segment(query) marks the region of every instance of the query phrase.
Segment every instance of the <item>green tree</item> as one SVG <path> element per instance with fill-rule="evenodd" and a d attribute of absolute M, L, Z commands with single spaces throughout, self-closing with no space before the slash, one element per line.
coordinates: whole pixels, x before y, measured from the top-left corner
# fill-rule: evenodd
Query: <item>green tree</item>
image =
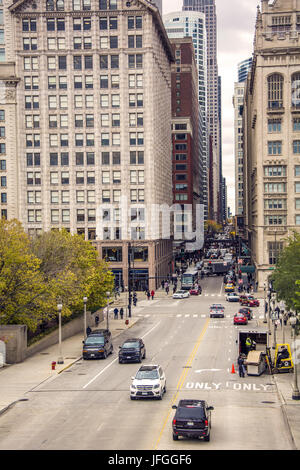
<path fill-rule="evenodd" d="M 295 310 L 299 309 L 299 294 L 300 266 L 300 233 L 295 232 L 293 236 L 288 239 L 288 244 L 281 252 L 274 272 L 271 279 L 274 281 L 274 288 L 277 293 L 277 298 L 280 300 L 284 300 L 289 310 Z"/>
<path fill-rule="evenodd" d="M 26 324 L 31 330 L 35 330 L 37 325 L 43 316 L 43 312 L 52 304 L 51 293 L 47 290 L 40 272 L 40 260 L 35 256 L 31 252 L 29 239 L 18 220 L 8 221 L 3 218 L 0 222 L 0 324 Z"/>
<path fill-rule="evenodd" d="M 62 315 L 66 316 L 71 315 L 74 311 L 82 309 L 83 297 L 87 295 L 88 301 L 87 308 L 93 310 L 96 308 L 104 306 L 106 302 L 106 291 L 111 291 L 113 288 L 113 276 L 105 262 L 98 259 L 97 251 L 89 242 L 84 240 L 82 236 L 76 234 L 72 235 L 64 229 L 45 232 L 31 241 L 33 253 L 42 261 L 40 267 L 44 280 L 49 286 L 55 298 L 61 301 L 63 305 Z M 52 314 L 56 315 L 56 306 Z"/>
<path fill-rule="evenodd" d="M 207 220 L 206 222 L 205 220 L 204 227 L 205 229 L 208 233 L 213 234 L 221 231 L 222 227 L 221 225 L 212 220 Z"/>

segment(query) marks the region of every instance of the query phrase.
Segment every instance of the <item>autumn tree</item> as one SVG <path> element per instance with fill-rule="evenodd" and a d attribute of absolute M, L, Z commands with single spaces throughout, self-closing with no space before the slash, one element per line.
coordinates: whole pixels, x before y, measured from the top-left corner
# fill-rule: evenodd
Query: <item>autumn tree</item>
<path fill-rule="evenodd" d="M 92 310 L 104 306 L 106 302 L 106 292 L 113 290 L 113 274 L 109 271 L 107 263 L 98 259 L 97 251 L 89 242 L 84 240 L 82 236 L 76 234 L 72 235 L 64 229 L 45 232 L 39 236 L 32 240 L 32 250 L 36 257 L 41 260 L 40 268 L 45 283 L 47 283 L 57 299 L 61 299 L 63 306 L 62 315 L 69 315 L 74 311 L 81 309 L 84 295 L 88 298 L 87 308 Z"/>
<path fill-rule="evenodd" d="M 299 293 L 300 267 L 300 234 L 295 232 L 293 236 L 288 239 L 288 244 L 282 251 L 279 256 L 275 271 L 272 275 L 273 285 L 279 300 L 284 300 L 288 309 L 293 310 L 299 310 L 300 304 Z"/>
<path fill-rule="evenodd" d="M 53 300 L 51 294 L 48 290 L 43 281 L 43 277 L 40 271 L 40 260 L 31 252 L 29 239 L 18 220 L 7 221 L 1 218 L 0 223 L 0 324 L 26 324 L 30 329 L 34 330 L 43 316 L 43 312 L 48 309 Z"/>

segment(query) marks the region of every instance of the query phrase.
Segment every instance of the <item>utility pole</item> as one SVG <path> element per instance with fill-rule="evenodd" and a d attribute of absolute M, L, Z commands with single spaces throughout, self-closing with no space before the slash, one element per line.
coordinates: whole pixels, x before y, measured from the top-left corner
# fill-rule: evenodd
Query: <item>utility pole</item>
<path fill-rule="evenodd" d="M 131 306 L 132 302 L 131 287 L 131 244 L 129 241 L 128 248 L 128 317 L 131 318 Z"/>

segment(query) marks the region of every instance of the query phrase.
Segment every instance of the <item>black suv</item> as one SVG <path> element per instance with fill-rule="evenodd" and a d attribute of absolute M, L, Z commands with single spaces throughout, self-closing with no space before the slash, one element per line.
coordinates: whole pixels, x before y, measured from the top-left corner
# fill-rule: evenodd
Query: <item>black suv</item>
<path fill-rule="evenodd" d="M 133 338 L 127 340 L 120 346 L 118 347 L 120 348 L 119 353 L 119 363 L 134 362 L 141 362 L 141 360 L 146 358 L 146 351 L 145 346 L 142 340 L 143 339 L 139 339 Z"/>
<path fill-rule="evenodd" d="M 210 441 L 211 417 L 211 410 L 215 409 L 207 404 L 205 400 L 180 400 L 178 406 L 174 405 L 171 407 L 176 410 L 176 412 L 172 422 L 173 434 L 173 440 L 178 440 L 179 436 L 193 438 L 202 438 L 206 441 Z"/>
<path fill-rule="evenodd" d="M 113 352 L 113 347 L 111 333 L 108 329 L 100 329 L 99 330 L 95 330 L 90 333 L 83 343 L 83 351 L 82 355 L 83 359 L 94 359 L 105 358 Z"/>

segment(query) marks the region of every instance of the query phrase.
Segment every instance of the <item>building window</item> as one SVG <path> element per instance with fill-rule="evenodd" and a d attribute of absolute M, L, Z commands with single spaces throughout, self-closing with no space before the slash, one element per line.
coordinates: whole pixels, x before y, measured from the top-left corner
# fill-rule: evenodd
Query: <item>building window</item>
<path fill-rule="evenodd" d="M 268 77 L 268 108 L 271 109 L 279 109 L 283 107 L 283 87 L 284 81 L 283 77 L 279 74 L 272 74 L 272 75 Z"/>
<path fill-rule="evenodd" d="M 279 226 L 286 225 L 286 216 L 276 215 L 272 215 L 274 216 L 265 216 L 265 225 L 268 226 Z"/>
<path fill-rule="evenodd" d="M 286 167 L 284 166 L 268 166 L 264 167 L 264 176 L 267 177 L 285 177 L 286 175 Z"/>
<path fill-rule="evenodd" d="M 293 121 L 293 130 L 296 131 L 300 131 L 300 118 L 294 118 Z"/>
<path fill-rule="evenodd" d="M 281 132 L 282 124 L 282 123 L 281 119 L 269 119 L 268 122 L 268 132 L 271 133 L 277 133 Z"/>
<path fill-rule="evenodd" d="M 300 108 L 300 73 L 296 73 L 292 75 L 292 107 L 299 108 Z"/>
<path fill-rule="evenodd" d="M 268 144 L 268 154 L 271 155 L 281 155 L 282 153 L 282 141 L 269 141 Z"/>
<path fill-rule="evenodd" d="M 269 261 L 270 266 L 271 265 L 275 265 L 277 263 L 277 259 L 280 253 L 283 249 L 283 243 L 281 242 L 268 242 Z"/>
<path fill-rule="evenodd" d="M 293 143 L 293 153 L 296 154 L 300 154 L 300 140 L 294 140 Z"/>

